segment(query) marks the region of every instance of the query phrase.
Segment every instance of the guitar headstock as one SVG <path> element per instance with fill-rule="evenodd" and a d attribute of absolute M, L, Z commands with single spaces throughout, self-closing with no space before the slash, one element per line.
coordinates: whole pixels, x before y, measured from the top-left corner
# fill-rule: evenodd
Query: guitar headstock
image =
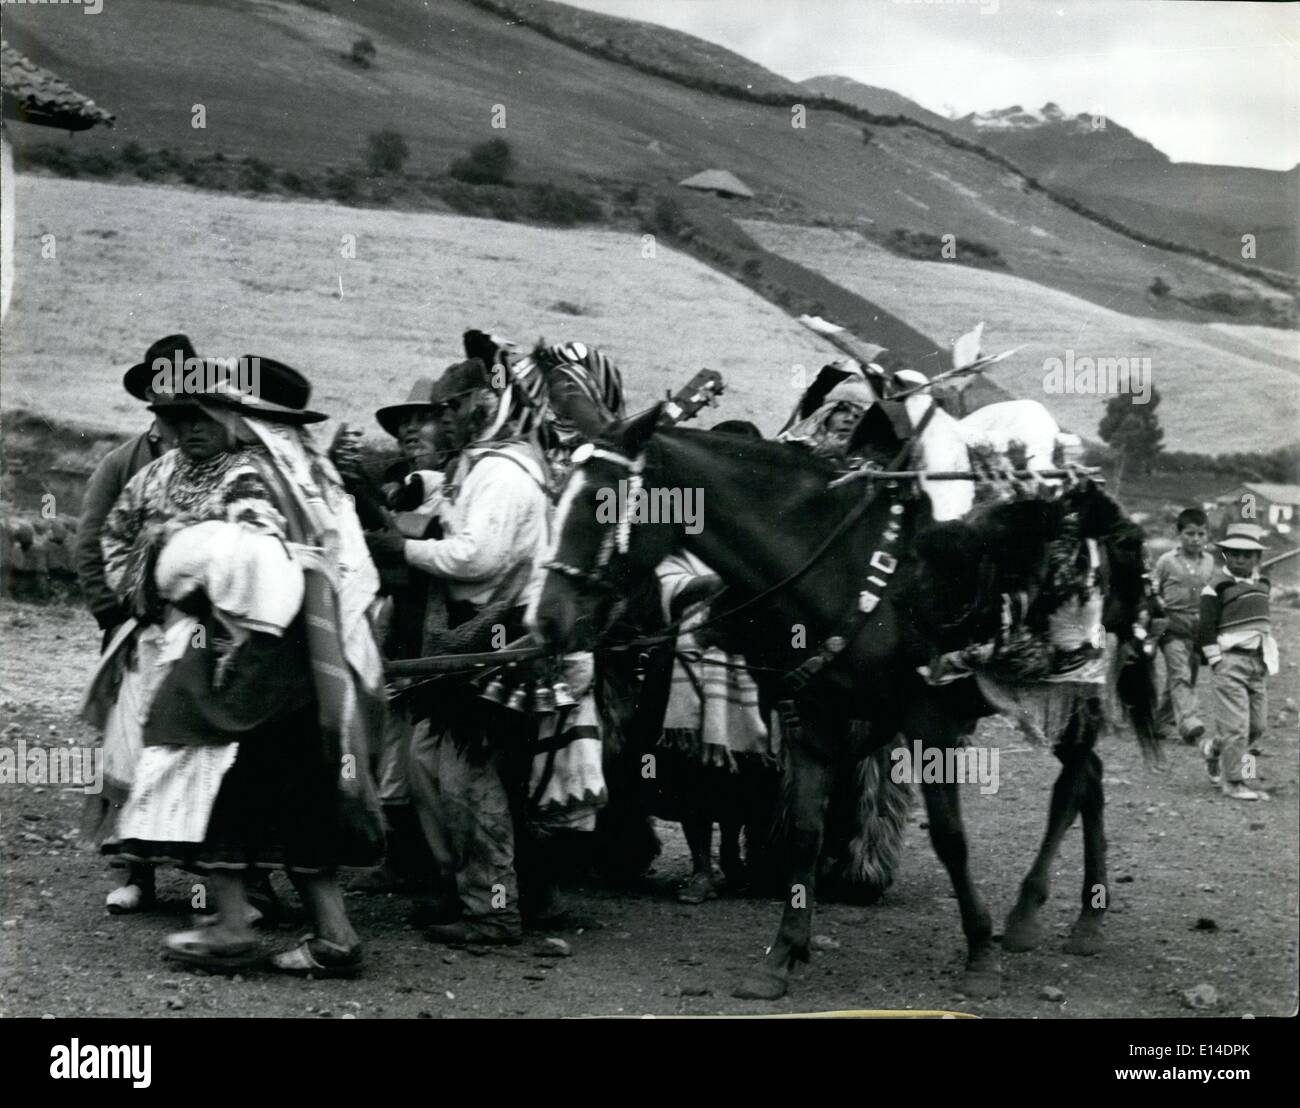
<path fill-rule="evenodd" d="M 692 419 L 702 408 L 716 403 L 716 399 L 726 388 L 721 374 L 717 370 L 703 369 L 696 373 L 689 383 L 665 403 L 661 420 L 663 425 L 674 425 Z"/>

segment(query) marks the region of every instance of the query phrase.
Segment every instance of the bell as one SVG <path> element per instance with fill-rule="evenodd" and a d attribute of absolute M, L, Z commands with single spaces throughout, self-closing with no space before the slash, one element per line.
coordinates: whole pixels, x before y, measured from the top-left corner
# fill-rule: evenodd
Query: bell
<path fill-rule="evenodd" d="M 509 710 L 521 713 L 527 710 L 529 699 L 529 690 L 526 685 L 522 684 L 515 687 L 504 706 Z"/>
<path fill-rule="evenodd" d="M 538 713 L 545 713 L 557 711 L 558 698 L 552 688 L 544 684 L 536 686 L 533 697 L 533 710 Z"/>
<path fill-rule="evenodd" d="M 568 684 L 563 680 L 559 680 L 554 683 L 552 695 L 556 709 L 561 709 L 571 707 L 577 703 Z"/>
<path fill-rule="evenodd" d="M 495 704 L 502 704 L 506 698 L 506 685 L 502 673 L 496 673 L 488 682 L 480 693 L 481 697 Z"/>

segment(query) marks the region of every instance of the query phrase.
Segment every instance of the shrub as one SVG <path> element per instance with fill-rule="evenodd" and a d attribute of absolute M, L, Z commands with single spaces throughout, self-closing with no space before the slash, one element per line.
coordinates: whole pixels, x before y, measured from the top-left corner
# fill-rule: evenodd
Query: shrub
<path fill-rule="evenodd" d="M 603 214 L 600 206 L 591 196 L 547 183 L 532 186 L 528 192 L 527 215 L 540 221 L 566 226 L 599 220 Z"/>
<path fill-rule="evenodd" d="M 156 152 L 154 159 L 162 173 L 179 173 L 184 167 L 186 163 L 184 158 L 174 148 L 165 147 Z M 245 159 L 245 164 L 251 161 L 256 161 L 256 159 Z"/>
<path fill-rule="evenodd" d="M 944 245 L 942 236 L 897 227 L 883 244 L 891 251 L 901 256 L 919 260 L 936 261 L 944 260 L 979 268 L 1007 269 L 1007 264 L 996 248 L 974 240 L 958 238 L 953 258 L 945 259 L 942 252 Z"/>
<path fill-rule="evenodd" d="M 1149 287 L 1149 292 L 1156 297 L 1163 297 L 1169 294 L 1171 287 L 1162 277 L 1157 276 L 1153 281 Z"/>
<path fill-rule="evenodd" d="M 16 155 L 19 167 L 41 167 L 60 175 L 74 177 L 78 174 L 70 144 L 62 143 L 39 143 L 17 151 Z"/>
<path fill-rule="evenodd" d="M 364 37 L 354 42 L 348 57 L 351 62 L 363 68 L 368 68 L 372 65 L 372 61 L 378 52 L 373 43 L 369 38 Z"/>
<path fill-rule="evenodd" d="M 80 167 L 82 171 L 92 176 L 105 177 L 112 175 L 118 167 L 115 158 L 110 154 L 91 151 L 83 155 L 80 160 Z"/>
<path fill-rule="evenodd" d="M 286 171 L 281 174 L 280 181 L 282 187 L 291 192 L 300 193 L 304 191 L 304 182 L 300 175 L 292 171 Z"/>
<path fill-rule="evenodd" d="M 248 157 L 244 161 L 240 176 L 240 187 L 250 191 L 260 192 L 267 191 L 270 186 L 274 171 L 272 166 L 265 162 L 253 157 Z"/>
<path fill-rule="evenodd" d="M 325 184 L 325 190 L 330 197 L 341 202 L 347 202 L 355 199 L 358 193 L 358 184 L 355 172 L 350 170 L 339 170 L 331 168 L 328 173 Z"/>
<path fill-rule="evenodd" d="M 371 134 L 368 139 L 366 158 L 372 175 L 379 176 L 400 173 L 410 153 L 409 147 L 404 137 L 396 130 L 387 129 Z"/>
<path fill-rule="evenodd" d="M 453 162 L 448 171 L 453 178 L 471 184 L 505 184 L 513 167 L 513 156 L 508 143 L 504 139 L 496 138 L 473 147 L 466 156 Z"/>
<path fill-rule="evenodd" d="M 514 221 L 519 218 L 520 212 L 519 198 L 510 190 L 503 188 L 491 189 L 488 202 L 490 212 L 493 218 L 505 221 Z"/>
<path fill-rule="evenodd" d="M 573 316 L 581 316 L 586 314 L 585 309 L 579 305 L 573 303 L 566 300 L 560 300 L 550 305 L 550 310 Z"/>
<path fill-rule="evenodd" d="M 680 203 L 672 196 L 660 196 L 655 204 L 652 219 L 652 225 L 655 230 L 672 237 L 679 234 L 689 223 Z"/>

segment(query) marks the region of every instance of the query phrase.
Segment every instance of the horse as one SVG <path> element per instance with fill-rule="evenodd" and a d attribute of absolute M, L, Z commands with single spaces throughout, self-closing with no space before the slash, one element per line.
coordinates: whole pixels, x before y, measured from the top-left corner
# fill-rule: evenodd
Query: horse
<path fill-rule="evenodd" d="M 580 449 L 556 511 L 554 556 L 525 616 L 525 626 L 552 650 L 571 644 L 578 619 L 607 591 L 620 592 L 674 549 L 691 551 L 713 568 L 727 586 L 714 615 L 754 673 L 767 700 L 782 706 L 786 752 L 788 886 L 778 933 L 762 964 L 747 973 L 733 995 L 774 1000 L 786 994 L 793 966 L 809 959 L 818 865 L 832 774 L 854 720 L 869 721 L 872 741 L 880 746 L 899 733 L 941 750 L 954 748 L 992 708 L 973 680 L 931 685 L 917 671 L 934 647 L 920 628 L 966 630 L 984 625 L 988 608 L 1014 589 L 1037 597 L 1047 576 L 1053 520 L 1065 510 L 1007 513 L 1038 528 L 1015 539 L 1034 550 L 1003 573 L 996 559 L 981 558 L 978 582 L 962 581 L 962 620 L 945 620 L 921 553 L 941 563 L 941 550 L 916 541 L 936 527 L 929 500 L 906 481 L 831 486 L 837 472 L 829 462 L 788 445 L 758 439 L 720 445 L 706 433 L 677 428 L 659 430 L 657 408 L 608 429 L 594 445 Z M 1083 814 L 1085 845 L 1084 901 L 1068 947 L 1078 954 L 1099 950 L 1106 904 L 1101 763 L 1094 750 L 1101 716 L 1090 697 L 1073 713 L 1055 748 L 1063 766 L 1053 791 L 1046 836 L 1011 916 L 1012 948 L 1023 949 L 1037 938 L 1036 916 L 1045 898 L 1048 865 L 1076 814 Z M 955 781 L 923 782 L 931 842 L 952 880 L 968 948 L 961 991 L 972 996 L 996 996 L 1001 986 L 1001 954 L 994 943 L 991 917 L 972 879 Z M 655 512 L 685 490 L 706 494 L 707 525 L 691 528 Z M 1073 518 L 1112 518 L 1096 504 L 1104 495 L 1092 484 L 1073 492 Z M 610 523 L 601 507 L 617 489 L 638 489 L 637 509 Z M 1123 594 L 1113 625 L 1122 640 L 1131 638 L 1140 588 Z"/>
<path fill-rule="evenodd" d="M 650 574 L 628 593 L 613 597 L 593 611 L 593 625 L 602 629 L 597 657 L 597 702 L 601 710 L 608 803 L 598 816 L 595 846 L 597 867 L 607 878 L 626 885 L 641 878 L 662 849 L 651 823 L 653 817 L 682 824 L 696 874 L 712 869 L 709 846 L 711 823 L 718 823 L 721 870 L 730 888 L 777 896 L 783 884 L 776 847 L 783 816 L 779 766 L 753 755 L 740 755 L 734 771 L 700 765 L 692 755 L 664 750 L 660 740 L 677 642 L 667 629 L 655 576 Z M 862 905 L 875 904 L 890 887 L 901 858 L 903 834 L 913 805 L 911 785 L 890 775 L 892 745 L 872 748 L 867 742 L 867 727 L 860 726 L 835 771 L 818 877 L 824 898 Z M 647 756 L 652 758 L 657 772 L 646 775 Z"/>

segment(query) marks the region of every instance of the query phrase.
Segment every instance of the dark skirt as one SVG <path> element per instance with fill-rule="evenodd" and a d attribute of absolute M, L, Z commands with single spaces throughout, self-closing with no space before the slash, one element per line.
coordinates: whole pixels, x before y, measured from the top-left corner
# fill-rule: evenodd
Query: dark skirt
<path fill-rule="evenodd" d="M 130 839 L 104 845 L 104 852 L 143 862 L 167 862 L 200 872 L 211 870 L 285 869 L 293 872 L 328 873 L 340 866 L 370 867 L 382 861 L 382 846 L 355 830 L 344 805 L 338 762 L 326 759 L 314 703 L 305 708 L 279 715 L 243 737 L 234 763 L 222 779 L 203 843 L 154 842 Z"/>

